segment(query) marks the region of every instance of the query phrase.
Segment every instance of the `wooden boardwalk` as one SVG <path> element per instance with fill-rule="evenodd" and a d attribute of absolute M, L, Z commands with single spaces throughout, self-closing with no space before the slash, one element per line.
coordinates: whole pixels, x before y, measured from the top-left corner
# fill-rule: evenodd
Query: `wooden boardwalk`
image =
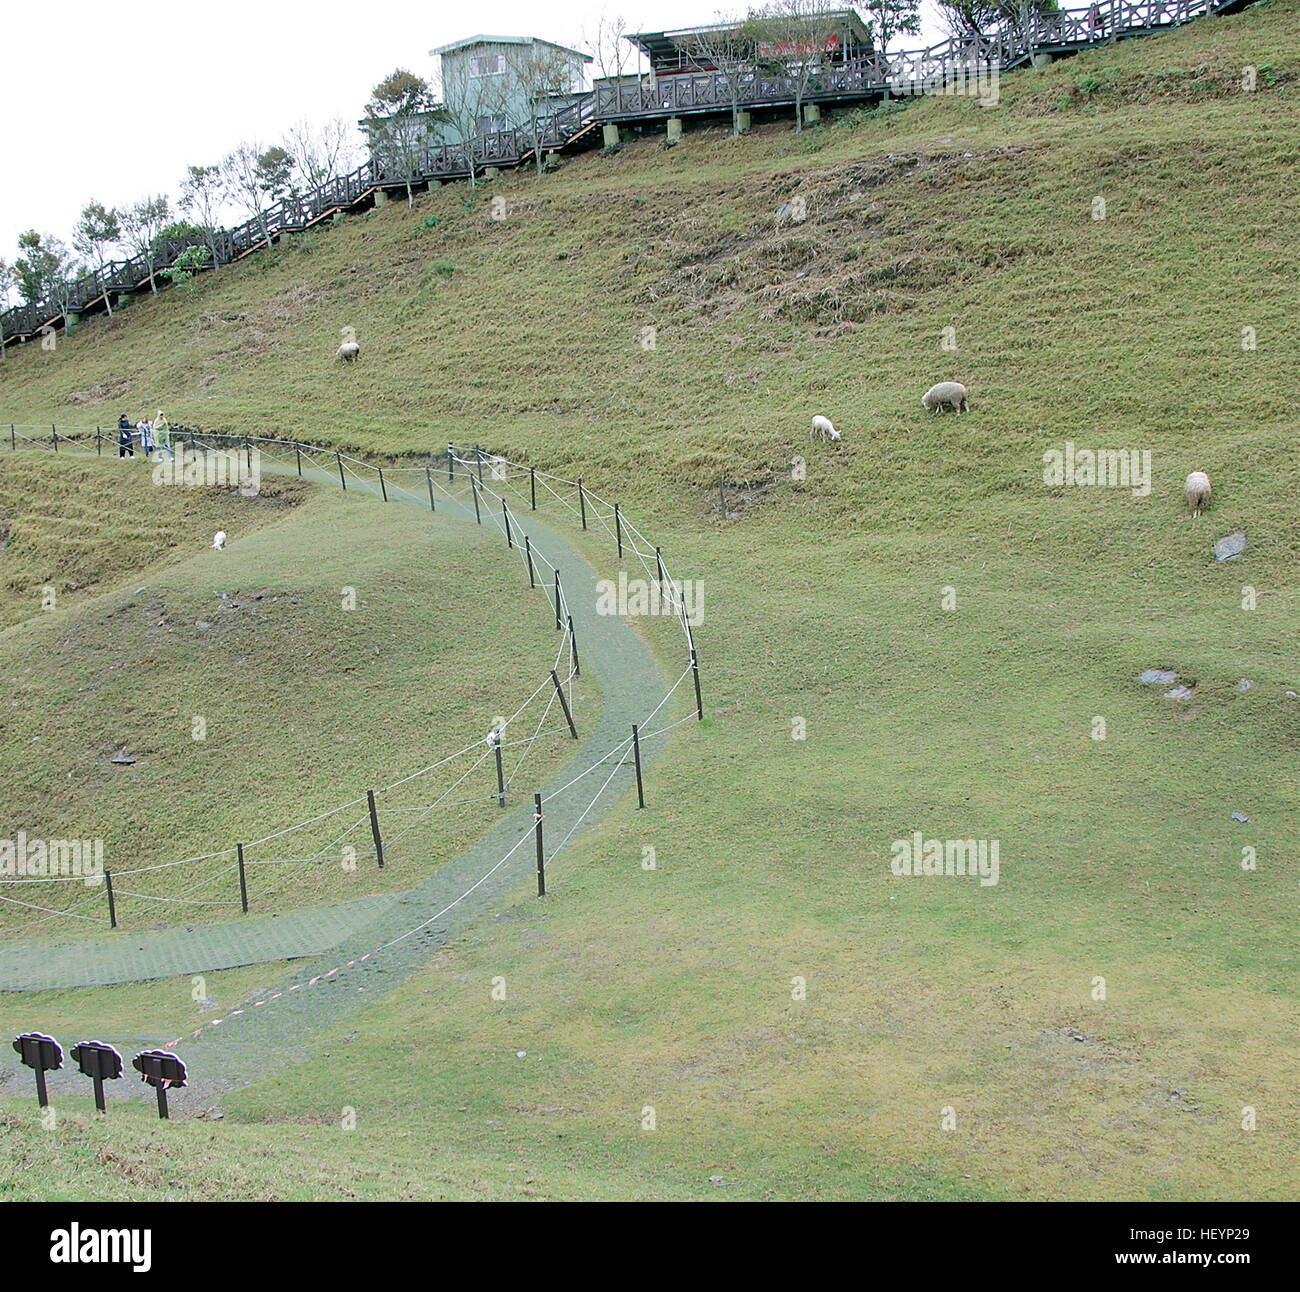
<path fill-rule="evenodd" d="M 1035 15 L 1029 27 L 952 39 L 925 49 L 888 55 L 874 54 L 816 76 L 803 96 L 806 103 L 830 106 L 900 96 L 953 91 L 954 87 L 990 85 L 998 74 L 1030 64 L 1036 57 L 1058 57 L 1117 40 L 1169 31 L 1200 16 L 1235 12 L 1252 0 L 1101 0 L 1087 7 Z M 388 174 L 373 161 L 300 197 L 276 202 L 261 217 L 215 235 L 218 264 L 230 264 L 288 233 L 301 232 L 339 214 L 367 209 L 380 195 L 421 188 L 469 176 L 471 162 L 463 144 L 430 148 L 412 176 Z M 643 125 L 678 117 L 730 114 L 732 89 L 717 72 L 663 77 L 629 76 L 614 86 L 600 86 L 539 125 L 540 148 L 547 154 L 592 147 L 601 137 L 595 128 L 607 124 Z M 106 301 L 149 289 L 150 267 L 141 256 L 80 277 L 72 286 L 67 311 L 75 316 L 104 309 Z M 511 129 L 478 138 L 472 151 L 473 169 L 517 167 L 536 163 L 532 130 Z M 0 332 L 7 343 L 31 341 L 65 321 L 60 305 L 46 301 L 12 308 L 0 314 Z M 796 96 L 790 79 L 754 72 L 741 87 L 736 106 L 746 110 L 793 106 Z M 206 238 L 167 239 L 154 261 L 155 279 L 192 246 L 207 247 Z"/>

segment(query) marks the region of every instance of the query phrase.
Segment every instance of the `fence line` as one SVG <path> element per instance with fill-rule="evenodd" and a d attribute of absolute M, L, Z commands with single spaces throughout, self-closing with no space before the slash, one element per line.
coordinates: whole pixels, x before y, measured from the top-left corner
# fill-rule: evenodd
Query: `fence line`
<path fill-rule="evenodd" d="M 563 637 L 545 678 L 508 718 L 495 725 L 487 739 L 476 741 L 408 775 L 313 816 L 243 844 L 195 856 L 117 872 L 116 879 L 229 857 L 238 852 L 239 860 L 203 877 L 177 894 L 154 894 L 112 887 L 108 880 L 109 915 L 87 916 L 70 909 L 55 910 L 0 893 L 0 902 L 43 912 L 45 916 L 16 930 L 22 932 L 64 916 L 115 926 L 114 897 L 197 906 L 242 906 L 246 913 L 251 898 L 244 894 L 240 901 L 199 899 L 188 896 L 240 871 L 242 889 L 249 871 L 272 866 L 298 867 L 289 877 L 299 877 L 305 868 L 335 859 L 335 848 L 370 821 L 374 831 L 374 850 L 380 866 L 389 849 L 440 807 L 472 806 L 498 798 L 498 792 L 447 802 L 449 796 L 490 757 L 508 748 L 520 751 L 503 788 L 512 789 L 522 766 L 539 739 L 566 731 L 577 736 L 569 717 L 574 681 L 580 670 L 570 611 L 557 566 L 532 541 L 521 521 L 512 518 L 503 492 L 497 499 L 503 508 L 499 518 L 494 508 L 481 509 L 480 522 L 492 526 L 509 540 L 514 532 L 528 539 L 527 555 L 522 551 L 519 559 L 531 562 L 530 575 L 536 567 L 556 575 L 554 594 L 546 577 L 538 583 Z M 205 452 L 211 447 L 242 449 L 251 456 L 252 449 L 301 470 L 302 457 L 307 457 L 314 469 L 329 478 L 334 464 L 348 464 L 348 473 L 365 488 L 378 484 L 381 493 L 386 487 L 385 469 L 339 451 L 295 441 L 174 428 L 173 446 L 180 451 L 180 462 L 188 450 L 196 453 L 201 442 Z M 389 804 L 383 809 L 390 814 L 412 814 L 416 818 L 388 840 L 381 840 L 377 800 L 478 751 L 476 761 L 431 803 L 405 807 Z M 464 490 L 454 487 L 457 469 L 475 481 L 484 464 L 481 450 L 475 449 L 473 459 L 461 455 L 451 444 L 446 454 L 438 454 L 425 467 L 387 467 L 388 474 L 422 471 L 428 491 L 440 493 L 444 502 L 455 501 L 468 518 L 472 508 L 464 500 Z M 365 801 L 374 805 L 340 833 L 304 856 L 248 858 L 246 853 L 329 819 Z M 52 426 L 49 441 L 18 434 L 18 423 L 10 424 L 9 447 L 49 452 L 80 452 L 87 456 L 99 456 L 102 449 L 102 428 Z M 581 484 L 508 461 L 498 455 L 492 460 L 506 464 L 505 475 L 493 478 L 492 483 L 509 482 L 511 468 L 515 478 L 526 477 L 532 482 L 541 481 L 546 489 L 576 519 L 580 519 L 582 508 L 574 508 L 561 490 L 571 489 L 589 505 L 589 513 L 598 516 L 601 507 L 609 508 L 608 514 L 613 515 L 613 508 Z M 640 725 L 644 726 L 658 713 L 696 667 L 691 629 L 684 612 L 685 603 L 657 548 L 653 550 L 661 585 L 669 590 L 673 605 L 683 607 L 681 622 L 692 660 L 678 680 L 670 687 Z M 508 742 L 502 739 L 507 728 L 521 718 L 545 691 L 549 693 L 532 733 Z M 548 800 L 578 782 L 614 758 L 616 771 L 623 763 L 631 739 L 621 741 L 584 772 L 547 796 Z M 82 876 L 5 878 L 1 885 L 5 890 L 16 884 L 86 881 Z M 557 698 L 562 698 L 566 686 L 570 702 L 565 704 L 566 727 L 545 725 Z M 613 779 L 613 772 L 572 827 L 577 829 Z M 263 901 L 269 894 L 282 892 L 289 878 L 272 888 L 258 889 L 252 896 Z M 451 475 L 451 489 L 432 477 L 434 464 Z M 625 542 L 644 567 L 649 571 L 644 552 L 633 542 Z M 313 464 L 318 454 L 334 461 L 325 467 Z M 514 492 L 534 509 L 534 496 Z M 648 541 L 628 523 L 628 530 L 648 545 Z M 703 712 L 697 701 L 697 712 L 687 716 L 702 719 Z M 423 503 L 423 497 L 408 490 L 417 501 Z M 560 847 L 572 836 L 572 829 L 561 842 Z M 485 482 L 481 493 L 491 496 Z M 661 733 L 642 733 L 644 739 Z M 346 474 L 339 479 L 346 490 Z M 471 492 L 481 488 L 472 483 Z M 436 508 L 430 495 L 431 510 Z M 0 436 L 0 451 L 5 447 Z"/>

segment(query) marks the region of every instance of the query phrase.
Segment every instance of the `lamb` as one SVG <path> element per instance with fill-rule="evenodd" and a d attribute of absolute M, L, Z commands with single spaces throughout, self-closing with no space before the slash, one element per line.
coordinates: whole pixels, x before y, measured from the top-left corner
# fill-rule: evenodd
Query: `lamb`
<path fill-rule="evenodd" d="M 959 415 L 964 410 L 969 411 L 966 387 L 959 382 L 941 382 L 931 387 L 922 398 L 923 407 L 932 411 L 941 411 L 943 405 L 951 404 Z"/>
<path fill-rule="evenodd" d="M 355 341 L 345 341 L 339 347 L 336 353 L 336 358 L 347 363 L 355 362 L 359 356 L 360 350 L 359 344 Z"/>
<path fill-rule="evenodd" d="M 212 546 L 214 550 L 223 550 L 227 540 L 227 533 L 224 531 L 218 531 L 214 536 Z"/>
<path fill-rule="evenodd" d="M 835 428 L 829 419 L 821 415 L 813 416 L 811 426 L 810 439 L 815 439 L 819 434 L 824 441 L 840 441 L 843 437 Z"/>
<path fill-rule="evenodd" d="M 1192 509 L 1193 517 L 1199 517 L 1203 509 L 1208 505 L 1211 494 L 1211 483 L 1207 474 L 1202 471 L 1194 471 L 1186 477 L 1184 489 L 1186 498 Z"/>

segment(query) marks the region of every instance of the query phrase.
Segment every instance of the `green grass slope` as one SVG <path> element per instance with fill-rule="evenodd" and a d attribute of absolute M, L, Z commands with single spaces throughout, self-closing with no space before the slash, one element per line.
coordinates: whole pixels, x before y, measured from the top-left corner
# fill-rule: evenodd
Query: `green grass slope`
<path fill-rule="evenodd" d="M 0 674 L 6 682 L 6 720 L 0 734 L 7 838 L 103 839 L 104 863 L 116 873 L 206 855 L 277 832 L 397 780 L 480 740 L 496 714 L 510 715 L 546 677 L 555 647 L 545 603 L 487 532 L 407 506 L 266 476 L 266 493 L 301 496 L 299 506 L 258 528 L 256 503 L 221 490 L 158 487 L 128 465 L 58 461 L 49 456 L 28 482 L 34 492 L 19 514 L 42 510 L 53 533 L 91 491 L 110 501 L 103 533 L 85 536 L 92 568 L 127 530 L 144 548 L 143 516 L 159 516 L 158 544 L 171 557 L 80 600 L 59 598 L 54 608 L 0 632 Z M 496 790 L 491 762 L 427 817 L 408 811 L 437 799 L 469 766 L 464 759 L 386 798 L 391 836 L 387 869 L 376 870 L 364 805 L 247 852 L 252 909 L 264 912 L 409 887 L 489 824 L 495 804 L 468 801 Z M 199 904 L 180 906 L 118 895 L 118 919 L 124 927 L 203 922 L 238 914 L 238 881 L 229 855 L 117 880 L 121 891 Z M 58 936 L 105 932 L 101 925 L 47 920 L 4 902 L 0 922 L 5 931 Z M 568 740 L 549 730 L 529 752 L 530 776 L 559 765 Z M 105 916 L 104 889 L 62 884 L 56 893 L 79 912 Z M 585 678 L 577 703 L 587 716 L 595 713 L 599 694 Z M 211 551 L 213 517 L 229 525 L 229 547 Z M 167 525 L 180 523 L 183 504 L 192 507 L 182 541 Z M 344 842 L 355 848 L 356 866 L 342 865 Z M 33 460 L 0 464 L 0 478 Z M 110 762 L 125 747 L 133 765 Z"/>
<path fill-rule="evenodd" d="M 709 725 L 685 729 L 652 778 L 648 812 L 626 803 L 568 857 L 545 904 L 522 898 L 332 1042 L 330 1071 L 312 1064 L 232 1096 L 223 1123 L 171 1125 L 165 1187 L 133 1131 L 66 1120 L 64 1164 L 18 1189 L 68 1191 L 77 1165 L 110 1153 L 83 1187 L 117 1196 L 412 1196 L 1208 1198 L 1295 1197 L 1297 958 L 1294 935 L 1297 673 L 1297 344 L 1292 307 L 1300 147 L 1296 4 L 1265 0 L 1242 13 L 1005 78 L 997 108 L 946 98 L 843 117 L 809 134 L 696 132 L 668 153 L 652 140 L 470 193 L 456 186 L 360 218 L 84 329 L 54 353 L 16 353 L 0 372 L 0 405 L 19 421 L 98 421 L 97 388 L 199 425 L 312 438 L 394 455 L 472 441 L 573 471 L 627 506 L 683 575 L 704 580 L 705 620 L 698 631 Z M 1000 883 L 892 875 L 893 842 L 924 836 L 1000 840 Z M 1150 451 L 1151 492 L 1045 486 L 1042 453 L 1065 445 Z M 919 395 L 946 377 L 971 387 L 970 416 L 928 416 Z M 1194 468 L 1214 478 L 1214 505 L 1193 522 L 1180 491 Z M 1191 700 L 1167 699 L 1136 676 L 1159 665 L 1195 683 Z M 32 1157 L 34 1109 L 8 1104 L 10 1141 Z M 357 328 L 363 361 L 346 370 L 331 359 L 341 326 Z M 1240 527 L 1250 538 L 1242 557 L 1216 565 L 1211 540 Z M 398 1081 L 376 1058 L 394 1034 L 411 1048 Z M 843 446 L 809 446 L 814 412 L 834 418 Z M 799 193 L 809 218 L 778 226 L 773 213 Z M 720 517 L 715 485 L 722 474 L 741 485 Z"/>

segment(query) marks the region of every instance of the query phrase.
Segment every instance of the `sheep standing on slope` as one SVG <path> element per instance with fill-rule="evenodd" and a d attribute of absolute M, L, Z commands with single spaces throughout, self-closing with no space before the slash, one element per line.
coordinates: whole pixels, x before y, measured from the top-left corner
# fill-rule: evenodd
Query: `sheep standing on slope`
<path fill-rule="evenodd" d="M 212 546 L 214 550 L 223 550 L 227 541 L 227 533 L 224 531 L 218 531 L 214 536 Z"/>
<path fill-rule="evenodd" d="M 931 411 L 940 411 L 945 404 L 951 405 L 959 415 L 964 410 L 969 411 L 966 387 L 959 382 L 941 382 L 931 387 L 922 398 L 923 407 Z"/>
<path fill-rule="evenodd" d="M 1194 471 L 1187 476 L 1184 488 L 1185 496 L 1192 509 L 1193 518 L 1199 517 L 1204 508 L 1208 505 L 1211 494 L 1211 483 L 1207 474 L 1202 471 Z"/>
<path fill-rule="evenodd" d="M 840 441 L 842 438 L 829 419 L 821 415 L 813 416 L 811 426 L 810 439 L 815 439 L 819 434 L 824 441 Z"/>
<path fill-rule="evenodd" d="M 347 363 L 355 362 L 359 356 L 360 350 L 359 344 L 355 341 L 345 341 L 339 347 L 336 353 L 336 358 Z"/>

